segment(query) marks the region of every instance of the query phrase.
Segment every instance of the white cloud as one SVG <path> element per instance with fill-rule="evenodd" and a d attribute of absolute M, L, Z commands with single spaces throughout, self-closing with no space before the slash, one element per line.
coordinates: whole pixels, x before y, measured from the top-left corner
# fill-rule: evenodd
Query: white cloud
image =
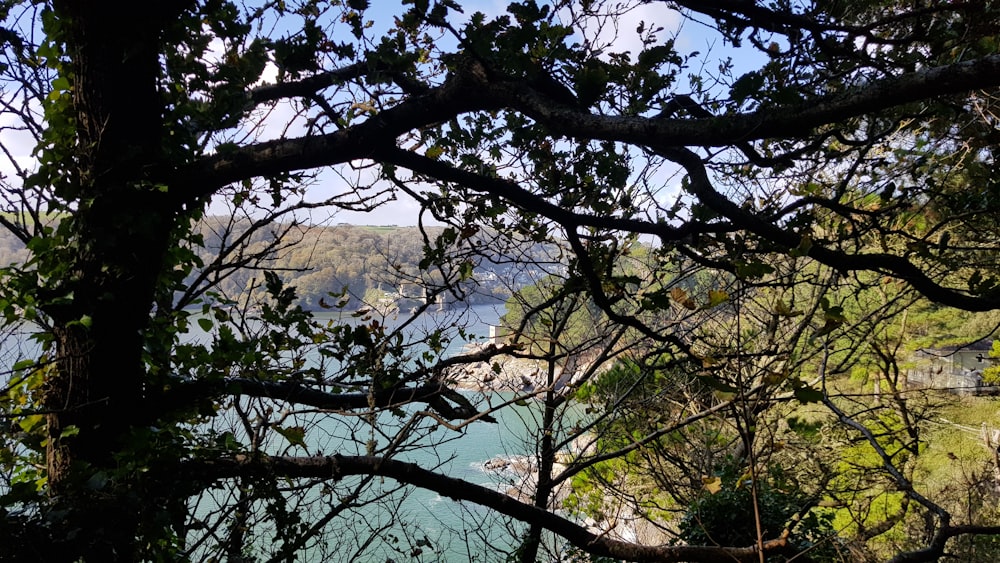
<path fill-rule="evenodd" d="M 32 156 L 32 152 L 35 148 L 36 142 L 33 135 L 24 129 L 22 116 L 12 112 L 2 112 L 0 116 L 0 143 L 6 153 L 0 155 L 0 174 L 12 178 L 16 173 L 16 165 L 27 171 L 33 171 L 37 166 L 37 160 Z M 36 104 L 31 104 L 36 116 L 41 113 Z"/>
<path fill-rule="evenodd" d="M 657 41 L 662 42 L 664 37 L 674 35 L 682 22 L 681 14 L 663 4 L 621 3 L 616 16 L 606 16 L 584 13 L 580 6 L 565 10 L 560 15 L 567 22 L 571 21 L 576 14 L 576 24 L 579 35 L 593 47 L 601 50 L 604 55 L 611 53 L 629 52 L 633 60 L 644 47 L 642 38 L 652 30 L 663 28 L 655 34 Z M 641 27 L 642 33 L 638 31 Z"/>

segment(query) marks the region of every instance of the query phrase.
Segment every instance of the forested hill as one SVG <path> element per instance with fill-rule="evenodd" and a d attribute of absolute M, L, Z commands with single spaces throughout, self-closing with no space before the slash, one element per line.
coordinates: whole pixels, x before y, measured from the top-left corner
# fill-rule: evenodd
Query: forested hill
<path fill-rule="evenodd" d="M 413 282 L 428 279 L 427 272 L 420 273 L 419 263 L 424 257 L 425 245 L 432 242 L 444 229 L 439 227 L 358 226 L 343 224 L 331 226 L 271 223 L 265 228 L 258 228 L 252 221 L 210 216 L 199 223 L 195 231 L 195 240 L 200 236 L 202 245 L 193 247 L 203 263 L 206 278 L 215 282 L 214 293 L 237 300 L 247 288 L 259 288 L 263 283 L 263 271 L 275 271 L 288 284 L 294 286 L 301 303 L 306 309 L 319 309 L 321 297 L 328 303 L 338 301 L 330 295 L 345 292 L 356 307 L 366 292 L 374 288 L 390 293 L 399 291 L 402 283 L 405 292 L 412 293 L 419 291 Z M 494 255 L 476 259 L 468 300 L 473 303 L 506 298 L 513 289 L 534 281 L 538 276 L 522 266 L 520 272 L 513 272 L 499 249 Z M 26 247 L 7 231 L 0 229 L 0 264 L 24 263 L 29 257 Z M 196 270 L 186 278 L 191 284 L 203 270 Z M 545 251 L 539 247 L 525 251 L 540 255 Z"/>
<path fill-rule="evenodd" d="M 246 289 L 261 286 L 264 270 L 277 272 L 287 284 L 294 286 L 303 306 L 312 309 L 319 308 L 320 298 L 330 303 L 331 295 L 347 290 L 349 296 L 361 297 L 368 288 L 396 283 L 389 273 L 399 270 L 409 272 L 414 270 L 422 257 L 425 237 L 435 237 L 441 229 L 425 229 L 423 235 L 416 227 L 388 227 L 343 225 L 329 226 L 286 224 L 273 224 L 265 229 L 256 229 L 254 224 L 246 220 L 233 222 L 231 218 L 208 217 L 198 225 L 197 232 L 204 241 L 198 253 L 212 277 L 219 276 L 215 291 L 229 298 L 238 298 Z M 231 264 L 241 264 L 240 268 L 233 268 Z"/>

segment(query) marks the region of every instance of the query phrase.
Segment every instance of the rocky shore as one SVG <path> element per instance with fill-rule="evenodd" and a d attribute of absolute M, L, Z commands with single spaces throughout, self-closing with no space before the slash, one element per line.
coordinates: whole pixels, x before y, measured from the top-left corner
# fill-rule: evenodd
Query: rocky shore
<path fill-rule="evenodd" d="M 580 519 L 579 523 L 587 528 L 593 533 L 610 537 L 617 540 L 638 543 L 644 545 L 658 545 L 668 542 L 673 536 L 669 534 L 658 524 L 650 521 L 627 498 L 618 496 L 607 496 L 602 501 L 598 514 Z M 533 456 L 499 456 L 486 461 L 482 466 L 485 471 L 500 475 L 502 482 L 501 491 L 522 502 L 532 503 L 538 477 L 538 469 Z M 566 480 L 558 485 L 549 501 L 549 508 L 558 512 L 562 509 L 566 500 L 573 491 L 571 480 Z M 558 462 L 553 465 L 553 474 L 557 475 L 562 472 L 577 454 L 562 452 L 559 457 L 564 463 Z M 582 436 L 577 442 L 588 443 Z M 624 482 L 617 485 L 628 488 Z"/>
<path fill-rule="evenodd" d="M 506 391 L 528 393 L 548 386 L 548 366 L 543 361 L 507 356 L 499 356 L 490 361 L 465 364 L 454 367 L 446 375 L 447 380 L 459 388 L 483 392 Z M 583 364 L 573 363 L 566 369 L 557 365 L 554 374 L 554 379 L 557 390 L 574 381 L 585 368 Z M 473 353 L 478 350 L 478 346 L 470 346 L 467 351 Z"/>
<path fill-rule="evenodd" d="M 539 475 L 534 456 L 498 456 L 487 461 L 482 465 L 485 471 L 498 474 L 502 480 L 504 486 L 503 490 L 507 495 L 526 503 L 533 503 L 533 494 L 536 488 Z M 556 489 L 550 502 L 550 508 L 559 509 L 571 490 L 568 481 L 564 481 Z M 553 467 L 553 474 L 557 474 L 566 469 L 566 465 L 556 462 Z"/>
<path fill-rule="evenodd" d="M 498 356 L 491 361 L 466 364 L 454 367 L 447 375 L 448 380 L 454 387 L 482 392 L 514 392 L 526 394 L 548 387 L 548 367 L 544 362 L 508 356 Z M 615 539 L 649 545 L 666 543 L 670 538 L 659 525 L 651 522 L 624 496 L 608 496 L 602 500 L 600 509 L 596 515 L 582 518 L 579 522 L 595 534 L 606 535 Z M 499 477 L 501 491 L 523 502 L 532 503 L 539 476 L 536 458 L 530 455 L 496 456 L 483 463 L 483 470 Z M 594 454 L 594 440 L 592 435 L 584 434 L 577 437 L 566 451 L 558 453 L 552 474 L 559 475 L 574 459 Z M 584 362 L 572 362 L 565 370 L 558 366 L 553 375 L 557 389 L 572 384 L 589 366 Z M 572 491 L 572 480 L 566 480 L 558 485 L 549 502 L 549 509 L 560 511 Z M 612 484 L 611 490 L 628 490 L 627 476 L 623 475 L 621 483 Z M 466 352 L 475 353 L 479 347 L 469 347 Z"/>

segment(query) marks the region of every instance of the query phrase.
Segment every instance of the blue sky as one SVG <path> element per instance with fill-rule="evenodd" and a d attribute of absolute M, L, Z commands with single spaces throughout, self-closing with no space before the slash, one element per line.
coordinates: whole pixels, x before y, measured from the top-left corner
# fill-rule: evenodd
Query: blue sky
<path fill-rule="evenodd" d="M 716 73 L 721 60 L 732 56 L 737 66 L 760 65 L 760 56 L 726 46 L 705 26 L 692 21 L 684 21 L 680 15 L 661 2 L 636 6 L 622 17 L 616 29 L 606 26 L 601 31 L 590 25 L 583 33 L 590 33 L 589 38 L 610 45 L 609 51 L 629 51 L 634 54 L 641 50 L 642 44 L 635 29 L 644 21 L 647 28 L 653 25 L 665 28 L 658 36 L 662 40 L 677 33 L 676 47 L 683 55 L 698 51 L 703 55 L 711 54 L 703 66 L 690 71 Z M 337 211 L 330 221 L 357 224 L 388 225 L 413 225 L 418 221 L 419 207 L 417 203 L 400 193 L 400 199 L 381 206 L 373 211 L 364 213 Z M 366 13 L 366 17 L 374 22 L 369 35 L 374 38 L 386 30 L 394 15 L 403 11 L 399 2 L 373 2 L 375 6 Z M 455 28 L 476 11 L 481 11 L 491 18 L 506 12 L 506 2 L 486 1 L 482 2 L 463 2 L 464 16 L 456 14 Z M 664 167 L 659 173 L 659 180 L 667 187 L 658 194 L 659 202 L 670 201 L 677 195 L 680 178 L 675 169 Z M 332 193 L 345 186 L 345 180 L 330 173 L 324 173 L 318 186 L 311 189 L 318 194 Z M 351 179 L 363 181 L 373 172 L 369 169 L 357 170 L 345 169 L 346 174 L 353 175 Z M 452 42 L 451 37 L 441 36 L 442 47 Z M 314 220 L 325 219 L 317 216 Z"/>
<path fill-rule="evenodd" d="M 641 45 L 636 29 L 640 22 L 663 27 L 664 31 L 658 35 L 661 40 L 678 32 L 676 47 L 683 55 L 696 51 L 712 54 L 703 68 L 705 72 L 717 72 L 719 60 L 732 55 L 738 67 L 760 66 L 760 57 L 723 46 L 707 27 L 690 21 L 684 23 L 680 15 L 662 3 L 640 4 L 622 17 L 616 31 L 607 25 L 599 31 L 595 25 L 590 25 L 580 32 L 588 34 L 590 39 L 610 45 L 609 50 L 639 52 Z M 418 219 L 419 206 L 401 194 L 401 199 L 384 205 L 369 213 L 337 212 L 332 218 L 317 214 L 312 219 L 359 224 L 388 225 L 414 225 Z M 301 135 L 304 131 L 301 119 L 296 120 L 294 106 L 290 103 L 281 103 L 260 117 L 263 126 L 252 133 L 257 140 Z M 340 176 L 329 171 L 322 172 L 317 183 L 309 188 L 311 199 L 323 198 L 340 191 L 349 183 L 371 181 L 374 172 L 372 168 L 339 167 Z M 0 131 L 0 141 L 20 166 L 33 167 L 33 139 L 27 134 L 9 128 Z M 401 2 L 374 1 L 372 6 L 366 13 L 366 18 L 373 21 L 368 37 L 375 41 L 391 26 L 392 16 L 403 12 Z M 491 18 L 506 12 L 507 2 L 492 0 L 461 2 L 465 15 L 455 14 L 454 26 L 459 27 L 463 21 L 477 11 L 481 11 Z M 664 199 L 669 199 L 680 181 L 671 170 L 665 169 L 660 172 L 660 181 L 668 187 L 661 194 Z M 0 173 L 10 174 L 14 170 L 9 162 L 0 158 Z M 227 213 L 227 207 L 217 202 L 210 207 L 211 213 Z M 9 114 L 0 114 L 0 126 L 12 126 Z M 442 35 L 440 45 L 446 47 L 453 39 Z M 274 76 L 272 68 L 270 78 Z"/>

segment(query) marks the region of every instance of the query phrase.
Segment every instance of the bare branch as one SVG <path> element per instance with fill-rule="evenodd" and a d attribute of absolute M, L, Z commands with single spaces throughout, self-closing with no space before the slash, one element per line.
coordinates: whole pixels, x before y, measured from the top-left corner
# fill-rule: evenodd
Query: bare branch
<path fill-rule="evenodd" d="M 306 384 L 288 381 L 273 382 L 244 378 L 228 378 L 215 381 L 195 381 L 179 383 L 166 393 L 153 401 L 156 408 L 151 408 L 151 412 L 161 413 L 190 405 L 199 398 L 205 399 L 220 395 L 238 395 L 267 398 L 279 401 L 333 411 L 363 410 L 373 407 L 388 408 L 397 407 L 416 402 L 426 403 L 445 418 L 449 420 L 475 418 L 489 422 L 497 422 L 492 417 L 483 415 L 474 409 L 468 401 L 444 383 L 434 382 L 414 387 L 392 388 L 372 393 L 335 393 L 321 390 Z"/>
<path fill-rule="evenodd" d="M 458 501 L 469 501 L 525 522 L 537 524 L 557 534 L 576 546 L 592 554 L 634 561 L 659 562 L 697 562 L 714 563 L 723 561 L 749 562 L 758 560 L 759 551 L 756 546 L 740 548 L 707 546 L 645 546 L 614 540 L 605 536 L 593 534 L 586 528 L 561 516 L 522 502 L 490 488 L 447 476 L 421 468 L 416 464 L 378 457 L 333 455 L 329 456 L 301 457 L 283 456 L 257 457 L 239 456 L 208 461 L 190 461 L 183 464 L 180 470 L 194 479 L 203 481 L 252 476 L 263 478 L 287 477 L 296 478 L 314 478 L 338 480 L 351 475 L 377 475 L 432 491 Z M 764 553 L 784 551 L 789 547 L 787 538 L 763 542 Z"/>

